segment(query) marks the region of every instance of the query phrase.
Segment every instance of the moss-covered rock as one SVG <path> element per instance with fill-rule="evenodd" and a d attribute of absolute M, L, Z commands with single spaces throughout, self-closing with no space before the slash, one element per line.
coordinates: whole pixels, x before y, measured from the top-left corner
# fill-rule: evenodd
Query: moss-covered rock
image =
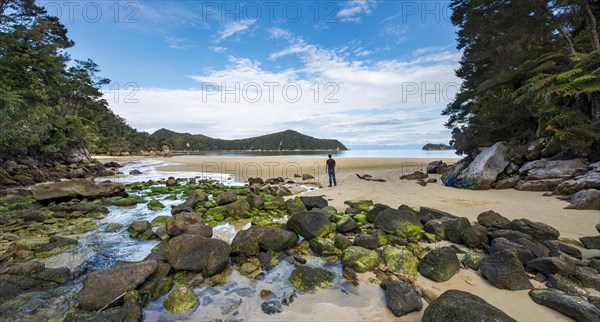
<path fill-rule="evenodd" d="M 352 242 L 345 236 L 343 234 L 339 234 L 339 233 L 335 235 L 334 240 L 334 246 L 339 249 L 342 250 L 346 249 L 347 247 L 352 246 Z"/>
<path fill-rule="evenodd" d="M 198 302 L 198 298 L 190 288 L 186 286 L 176 286 L 172 292 L 168 295 L 163 304 L 163 307 L 168 311 L 177 314 L 182 314 L 187 312 L 194 308 Z"/>
<path fill-rule="evenodd" d="M 362 273 L 372 270 L 378 266 L 380 262 L 380 257 L 377 251 L 367 249 L 362 247 L 356 246 L 350 246 L 344 250 L 342 257 L 342 264 L 344 267 L 348 267 L 355 271 L 355 272 Z"/>
<path fill-rule="evenodd" d="M 362 224 L 366 224 L 367 222 L 367 215 L 363 213 L 362 213 L 355 215 L 353 218 L 357 223 Z"/>
<path fill-rule="evenodd" d="M 357 209 L 364 211 L 368 210 L 370 208 L 369 207 L 373 206 L 373 202 L 370 200 L 361 200 L 356 199 L 352 200 L 348 200 L 343 203 L 345 204 L 352 208 Z"/>
<path fill-rule="evenodd" d="M 404 274 L 411 276 L 417 276 L 418 272 L 417 266 L 419 262 L 417 258 L 413 255 L 411 251 L 405 248 L 401 248 L 390 246 L 384 248 L 382 255 L 384 262 L 392 271 Z"/>
<path fill-rule="evenodd" d="M 145 220 L 140 220 L 142 221 L 135 221 L 130 224 L 127 230 L 130 232 L 130 236 L 136 238 L 142 236 L 146 231 L 151 230 L 151 223 Z"/>
<path fill-rule="evenodd" d="M 234 219 L 239 219 L 250 218 L 251 216 L 251 212 L 250 214 L 251 207 L 247 200 L 243 199 L 241 199 L 230 203 L 225 206 L 226 212 L 228 216 L 233 218 Z"/>
<path fill-rule="evenodd" d="M 218 222 L 224 221 L 228 216 L 227 209 L 225 206 L 218 206 L 207 210 L 204 215 L 204 218 L 211 219 L 212 219 Z"/>
<path fill-rule="evenodd" d="M 334 246 L 334 243 L 324 238 L 320 237 L 316 237 L 309 241 L 309 245 L 312 251 L 316 254 L 320 256 L 336 256 L 341 255 L 342 251 Z"/>
<path fill-rule="evenodd" d="M 457 273 L 459 272 L 460 266 L 457 255 L 448 247 L 443 247 L 443 248 L 432 250 L 419 262 L 418 267 L 419 273 L 429 279 L 438 282 L 443 282 L 448 280 Z"/>
<path fill-rule="evenodd" d="M 152 218 L 151 225 L 153 227 L 163 226 L 165 225 L 167 221 L 171 216 L 158 216 L 153 219 Z"/>
<path fill-rule="evenodd" d="M 150 210 L 156 211 L 165 208 L 165 205 L 164 205 L 159 201 L 155 199 L 153 199 L 147 204 L 147 208 Z"/>
<path fill-rule="evenodd" d="M 118 223 L 109 223 L 106 227 L 105 231 L 108 232 L 115 232 L 121 229 L 122 227 L 122 225 Z"/>
<path fill-rule="evenodd" d="M 335 280 L 336 274 L 329 271 L 323 269 L 306 266 L 300 266 L 293 271 L 288 279 L 288 280 L 296 290 L 303 291 L 303 292 L 315 290 L 318 287 L 322 287 L 321 288 L 329 286 L 331 282 Z"/>

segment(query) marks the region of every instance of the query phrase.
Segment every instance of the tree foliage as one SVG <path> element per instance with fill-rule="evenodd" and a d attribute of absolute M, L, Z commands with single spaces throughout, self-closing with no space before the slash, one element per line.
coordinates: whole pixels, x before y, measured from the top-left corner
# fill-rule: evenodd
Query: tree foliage
<path fill-rule="evenodd" d="M 155 147 L 148 139 L 148 134 L 138 132 L 127 125 L 124 121 L 109 110 L 107 102 L 102 99 L 101 87 L 109 83 L 109 80 L 98 77 L 99 68 L 93 61 L 72 61 L 64 51 L 74 44 L 68 37 L 66 28 L 60 23 L 57 17 L 50 16 L 43 8 L 36 5 L 34 0 L 0 0 L 0 152 L 17 153 L 60 152 L 69 146 L 89 147 L 95 152 L 130 151 Z"/>
<path fill-rule="evenodd" d="M 543 135 L 556 134 L 563 142 L 564 146 L 585 155 L 594 143 L 600 139 L 600 59 L 596 17 L 600 12 L 600 0 L 557 0 L 549 1 L 533 0 L 525 1 L 505 0 L 501 1 L 485 0 L 452 0 L 450 6 L 453 10 L 452 21 L 458 28 L 458 48 L 464 52 L 456 75 L 463 79 L 463 84 L 455 100 L 442 113 L 450 117 L 446 125 L 453 129 L 453 142 L 458 152 L 469 153 L 477 147 L 488 146 L 498 141 L 505 140 L 523 143 Z"/>

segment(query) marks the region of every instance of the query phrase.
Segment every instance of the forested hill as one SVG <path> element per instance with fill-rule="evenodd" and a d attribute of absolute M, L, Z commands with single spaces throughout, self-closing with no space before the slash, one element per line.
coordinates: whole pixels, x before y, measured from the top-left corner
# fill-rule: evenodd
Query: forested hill
<path fill-rule="evenodd" d="M 231 151 L 269 150 L 273 151 L 284 150 L 348 150 L 339 140 L 330 139 L 319 139 L 290 130 L 261 136 L 244 139 L 229 140 L 217 139 L 198 134 L 194 135 L 186 133 L 178 133 L 165 129 L 161 129 L 150 135 L 150 138 L 159 144 L 171 146 L 173 150 L 180 151 L 233 150 Z"/>

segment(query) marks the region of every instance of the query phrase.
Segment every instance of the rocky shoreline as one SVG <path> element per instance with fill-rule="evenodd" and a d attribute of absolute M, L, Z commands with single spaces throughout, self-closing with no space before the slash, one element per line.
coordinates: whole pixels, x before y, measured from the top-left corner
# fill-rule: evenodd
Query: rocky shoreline
<path fill-rule="evenodd" d="M 600 162 L 594 159 L 586 158 L 575 158 L 573 154 L 562 150 L 559 140 L 553 136 L 536 140 L 526 145 L 512 146 L 503 142 L 499 142 L 488 148 L 483 149 L 473 156 L 469 156 L 450 166 L 440 162 L 435 162 L 428 165 L 427 172 L 441 174 L 442 181 L 449 186 L 463 187 L 477 190 L 496 189 L 508 189 L 512 188 L 522 191 L 547 191 L 553 195 L 570 202 L 573 209 L 600 209 Z"/>
<path fill-rule="evenodd" d="M 369 200 L 347 200 L 347 210 L 341 212 L 330 206 L 325 198 L 314 196 L 289 197 L 292 192 L 279 180 L 252 180 L 247 186 L 228 186 L 208 180 L 170 178 L 166 180 L 140 182 L 126 185 L 119 183 L 95 183 L 81 179 L 38 185 L 29 190 L 15 190 L 2 198 L 0 273 L 0 317 L 7 318 L 86 320 L 142 320 L 144 307 L 160 299 L 163 308 L 172 314 L 190 317 L 195 310 L 211 305 L 211 296 L 199 291 L 219 288 L 228 283 L 234 273 L 259 282 L 284 264 L 291 268 L 281 282 L 294 289 L 292 293 L 266 289 L 256 290 L 261 299 L 261 310 L 266 314 L 279 314 L 300 294 L 317 291 L 322 288 L 360 289 L 360 275 L 368 272 L 374 274 L 369 283 L 381 284 L 382 294 L 392 314 L 402 316 L 422 310 L 427 301 L 423 321 L 455 320 L 459 321 L 482 320 L 515 321 L 511 317 L 479 297 L 464 291 L 452 290 L 439 294 L 433 289 L 420 287 L 415 281 L 419 275 L 436 282 L 446 282 L 461 270 L 474 270 L 497 288 L 508 290 L 528 290 L 532 300 L 576 320 L 598 320 L 600 316 L 600 299 L 589 290 L 600 291 L 600 256 L 586 258 L 582 255 L 581 248 L 600 249 L 600 236 L 581 237 L 580 241 L 562 238 L 558 229 L 525 218 L 510 220 L 492 211 L 480 214 L 476 222 L 436 209 L 376 204 Z M 133 239 L 157 241 L 157 245 L 144 260 L 133 262 L 117 262 L 113 267 L 88 273 L 76 268 L 46 268 L 42 259 L 76 248 L 78 235 L 95 229 L 125 231 Z M 167 200 L 181 200 L 170 208 L 171 215 L 155 217 L 152 221 L 134 220 L 126 227 L 111 224 L 99 226 L 98 220 L 105 217 L 111 209 L 141 205 L 151 211 L 163 209 Z M 29 307 L 28 301 L 70 283 L 83 283 L 83 288 L 75 287 L 66 308 Z M 214 237 L 214 228 L 222 222 L 251 221 L 249 228 L 238 231 L 231 243 Z M 532 280 L 546 283 L 548 288 L 533 288 Z M 227 314 L 236 314 L 236 305 L 227 309 Z"/>

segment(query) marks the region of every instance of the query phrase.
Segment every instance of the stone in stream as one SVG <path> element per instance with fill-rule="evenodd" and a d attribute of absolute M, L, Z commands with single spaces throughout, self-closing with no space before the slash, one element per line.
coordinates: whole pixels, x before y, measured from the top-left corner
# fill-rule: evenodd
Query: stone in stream
<path fill-rule="evenodd" d="M 231 191 L 225 191 L 218 194 L 215 198 L 215 202 L 219 205 L 223 205 L 231 203 L 237 200 L 238 192 L 233 190 L 229 190 Z"/>
<path fill-rule="evenodd" d="M 163 304 L 163 307 L 168 311 L 172 313 L 178 314 L 182 314 L 187 312 L 194 308 L 198 302 L 198 298 L 190 288 L 186 286 L 178 286 L 180 287 L 175 287 L 173 291 L 168 295 Z"/>
<path fill-rule="evenodd" d="M 283 307 L 280 301 L 275 299 L 267 301 L 266 301 L 261 304 L 261 308 L 264 313 L 270 315 L 279 313 L 283 312 Z"/>
<path fill-rule="evenodd" d="M 211 238 L 213 234 L 213 227 L 209 225 L 201 223 L 197 223 L 195 224 L 191 224 L 184 227 L 183 232 L 185 234 L 198 235 L 207 238 Z"/>
<path fill-rule="evenodd" d="M 168 241 L 165 250 L 165 254 L 166 258 L 173 267 L 179 270 L 202 271 L 204 277 L 208 277 L 212 276 L 224 270 L 228 265 L 231 248 L 229 244 L 221 240 L 194 235 L 185 234 L 173 238 Z"/>
<path fill-rule="evenodd" d="M 528 293 L 532 300 L 538 304 L 546 306 L 563 314 L 577 321 L 600 321 L 600 309 L 579 296 L 569 294 L 559 290 L 553 289 L 533 289 Z"/>
<path fill-rule="evenodd" d="M 442 248 L 433 250 L 425 255 L 418 265 L 418 270 L 420 274 L 429 279 L 438 282 L 443 282 L 448 280 L 457 273 L 460 271 L 460 264 L 456 254 L 450 247 L 442 247 Z"/>
<path fill-rule="evenodd" d="M 517 256 L 517 252 L 514 250 L 503 250 L 490 255 L 483 259 L 480 265 L 480 269 L 483 276 L 495 286 L 500 289 L 517 290 L 531 289 L 533 286 L 529 280 L 528 276 Z"/>
<path fill-rule="evenodd" d="M 460 322 L 483 321 L 508 322 L 515 322 L 517 321 L 499 309 L 493 306 L 481 298 L 473 294 L 464 291 L 456 290 L 448 290 L 442 294 L 429 305 L 425 310 L 423 315 L 422 322 L 438 322 L 445 321 Z"/>
<path fill-rule="evenodd" d="M 387 281 L 380 284 L 380 285 L 384 292 L 385 299 L 388 307 L 396 317 L 400 317 L 408 314 L 412 312 L 420 311 L 423 305 L 420 294 L 417 291 L 413 285 L 402 281 Z"/>
<path fill-rule="evenodd" d="M 155 199 L 153 199 L 147 204 L 147 208 L 150 210 L 157 211 L 162 209 L 165 208 L 165 205 L 164 205 L 159 201 Z"/>
<path fill-rule="evenodd" d="M 77 299 L 79 303 L 79 307 L 85 310 L 99 310 L 104 308 L 114 302 L 126 292 L 134 289 L 156 270 L 158 264 L 154 259 L 140 262 L 120 262 L 111 269 L 93 272 L 88 275 L 81 290 L 77 295 Z"/>
<path fill-rule="evenodd" d="M 131 237 L 136 238 L 142 235 L 143 233 L 152 228 L 151 223 L 145 220 L 141 220 L 139 221 L 135 221 L 130 224 L 127 230 L 131 233 Z"/>
<path fill-rule="evenodd" d="M 203 218 L 201 213 L 195 213 L 186 212 L 182 213 L 179 213 L 167 219 L 165 227 L 166 227 L 167 233 L 171 236 L 177 236 L 183 234 L 185 227 L 192 224 L 196 224 L 203 223 Z"/>
<path fill-rule="evenodd" d="M 32 197 L 42 204 L 47 204 L 54 201 L 57 202 L 66 201 L 74 198 L 85 199 L 95 199 L 113 196 L 126 196 L 125 187 L 122 183 L 96 183 L 92 181 L 83 179 L 71 179 L 71 180 L 56 182 L 39 184 L 31 187 Z"/>
<path fill-rule="evenodd" d="M 326 270 L 319 268 L 315 268 L 307 266 L 300 266 L 293 271 L 289 277 L 288 280 L 296 290 L 303 291 L 303 292 L 312 291 L 317 288 L 321 288 L 326 287 L 336 278 L 336 274 Z"/>
<path fill-rule="evenodd" d="M 203 192 L 194 191 L 190 194 L 185 202 L 181 204 L 176 206 L 172 206 L 171 212 L 172 216 L 182 212 L 193 212 L 195 207 L 198 203 L 208 201 L 208 195 Z"/>

